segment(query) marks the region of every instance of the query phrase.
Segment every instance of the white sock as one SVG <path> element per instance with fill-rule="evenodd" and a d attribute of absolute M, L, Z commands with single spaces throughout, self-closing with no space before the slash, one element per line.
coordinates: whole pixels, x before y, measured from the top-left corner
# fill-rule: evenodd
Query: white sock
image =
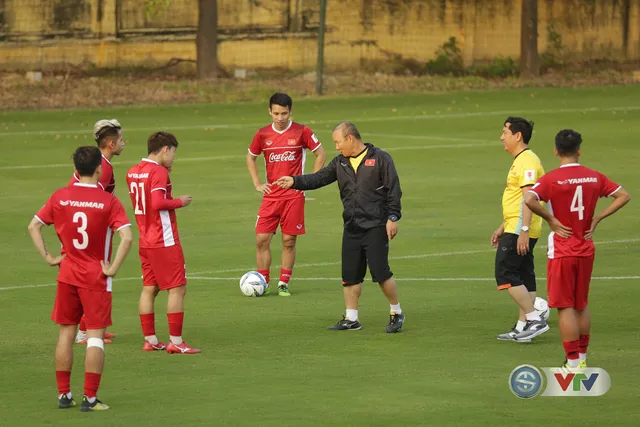
<path fill-rule="evenodd" d="M 518 320 L 518 321 L 515 328 L 518 332 L 522 332 L 523 331 L 525 326 L 526 326 L 526 321 L 524 321 Z"/>
<path fill-rule="evenodd" d="M 579 363 L 579 359 L 568 359 L 567 362 L 570 367 L 577 367 Z"/>
<path fill-rule="evenodd" d="M 400 306 L 400 303 L 399 303 L 395 305 L 390 304 L 390 313 L 401 314 L 402 312 L 402 310 Z"/>
<path fill-rule="evenodd" d="M 67 394 L 66 392 L 66 396 L 68 399 L 72 399 L 72 394 L 73 393 L 69 392 Z M 62 394 L 58 395 L 58 399 L 63 398 L 61 397 L 65 394 Z"/>
<path fill-rule="evenodd" d="M 153 336 L 145 336 L 145 340 L 149 342 L 149 343 L 153 345 L 157 345 L 159 342 L 159 341 L 156 335 L 151 335 Z"/>
<path fill-rule="evenodd" d="M 350 309 L 346 309 L 346 319 L 350 320 L 351 321 L 357 321 L 358 319 L 358 310 Z"/>
<path fill-rule="evenodd" d="M 278 286 L 283 286 L 287 288 L 288 288 L 289 285 L 287 285 L 289 284 L 281 281 L 279 281 Z"/>
<path fill-rule="evenodd" d="M 84 396 L 86 397 L 88 402 L 90 403 L 94 403 L 97 397 L 93 397 L 91 398 Z"/>
<path fill-rule="evenodd" d="M 584 361 L 586 361 L 587 355 L 586 353 L 579 353 L 579 360 Z"/>
<path fill-rule="evenodd" d="M 173 344 L 178 345 L 182 344 L 183 342 L 182 336 L 170 336 L 170 340 Z"/>
<path fill-rule="evenodd" d="M 537 321 L 541 320 L 541 318 L 538 312 L 534 310 L 530 313 L 526 313 L 525 316 L 527 321 Z"/>

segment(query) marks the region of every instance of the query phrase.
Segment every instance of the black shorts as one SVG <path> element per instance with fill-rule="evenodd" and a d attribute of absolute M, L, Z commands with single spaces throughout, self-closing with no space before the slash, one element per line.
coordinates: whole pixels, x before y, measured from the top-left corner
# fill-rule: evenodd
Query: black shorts
<path fill-rule="evenodd" d="M 534 260 L 533 252 L 537 239 L 529 238 L 529 252 L 523 256 L 517 254 L 517 245 L 518 235 L 510 233 L 505 233 L 499 238 L 495 261 L 495 276 L 497 284 L 499 290 L 517 286 L 524 285 L 530 293 L 536 291 L 536 284 Z"/>
<path fill-rule="evenodd" d="M 366 274 L 367 263 L 374 282 L 381 283 L 392 277 L 393 274 L 390 269 L 388 260 L 389 244 L 386 227 L 382 226 L 370 229 L 356 231 L 345 228 L 343 233 L 342 250 L 342 279 L 345 286 L 358 284 L 362 283 Z"/>

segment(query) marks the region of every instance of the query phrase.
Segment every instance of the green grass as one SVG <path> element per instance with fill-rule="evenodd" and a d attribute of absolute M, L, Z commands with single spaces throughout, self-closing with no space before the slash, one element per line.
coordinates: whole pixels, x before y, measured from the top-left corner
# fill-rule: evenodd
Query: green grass
<path fill-rule="evenodd" d="M 292 281 L 292 298 L 246 298 L 241 296 L 236 279 L 254 266 L 254 223 L 261 196 L 252 187 L 243 159 L 255 129 L 269 123 L 265 104 L 170 106 L 29 113 L 0 113 L 0 132 L 4 148 L 0 163 L 2 213 L 0 217 L 1 303 L 0 385 L 2 426 L 64 425 L 91 426 L 153 425 L 170 422 L 197 425 L 323 426 L 480 425 L 640 425 L 640 415 L 632 409 L 638 399 L 640 335 L 637 325 L 638 280 L 599 279 L 592 282 L 593 336 L 589 363 L 606 369 L 613 379 L 610 391 L 600 398 L 515 398 L 507 386 L 508 375 L 516 365 L 557 366 L 564 358 L 554 312 L 551 331 L 527 346 L 496 341 L 495 336 L 512 326 L 516 310 L 506 294 L 495 292 L 490 236 L 501 220 L 500 199 L 511 160 L 498 139 L 505 116 L 521 114 L 537 122 L 531 147 L 541 158 L 547 171 L 555 167 L 552 138 L 560 128 L 574 128 L 584 134 L 583 163 L 602 171 L 636 195 L 640 182 L 637 171 L 640 160 L 640 86 L 578 89 L 547 89 L 323 99 L 295 102 L 295 119 L 310 125 L 323 142 L 331 158 L 335 152 L 329 132 L 341 119 L 356 122 L 366 140 L 389 150 L 396 162 L 404 194 L 400 235 L 391 243 L 392 268 L 398 279 L 401 303 L 408 319 L 403 333 L 391 336 L 384 333 L 389 306 L 375 284 L 366 283 L 360 306 L 362 332 L 332 333 L 324 330 L 343 314 L 340 272 L 341 205 L 335 185 L 311 193 L 307 208 L 307 235 L 299 239 L 297 264 Z M 26 286 L 53 283 L 56 275 L 37 255 L 26 232 L 27 223 L 53 190 L 67 183 L 71 172 L 70 155 L 78 144 L 91 144 L 90 129 L 96 119 L 118 117 L 130 144 L 115 164 L 118 195 L 132 214 L 123 179 L 127 168 L 146 154 L 145 141 L 153 129 L 173 130 L 181 142 L 173 172 L 174 194 L 192 194 L 194 204 L 177 212 L 189 275 L 184 338 L 204 351 L 195 357 L 143 353 L 137 309 L 140 270 L 135 246 L 114 284 L 114 345 L 108 346 L 100 398 L 113 407 L 110 412 L 86 415 L 76 410 L 57 411 L 53 353 L 58 329 L 49 319 L 56 288 Z M 594 276 L 639 276 L 640 207 L 634 201 L 620 213 L 602 223 L 597 232 L 597 258 Z M 76 347 L 72 391 L 81 398 L 83 347 Z M 158 296 L 157 334 L 166 340 L 165 294 Z M 536 248 L 538 274 L 545 277 L 545 249 Z M 280 242 L 274 238 L 274 265 L 279 264 Z M 56 245 L 53 229 L 45 232 L 50 248 Z M 539 281 L 540 295 L 546 296 L 544 280 Z M 478 278 L 470 281 L 451 281 L 446 278 Z"/>

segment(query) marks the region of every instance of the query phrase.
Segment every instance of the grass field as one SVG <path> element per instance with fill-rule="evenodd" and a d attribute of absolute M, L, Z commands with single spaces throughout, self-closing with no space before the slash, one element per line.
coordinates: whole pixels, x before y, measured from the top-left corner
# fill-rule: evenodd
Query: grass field
<path fill-rule="evenodd" d="M 309 125 L 323 141 L 331 159 L 335 151 L 329 132 L 341 119 L 354 121 L 367 141 L 388 150 L 395 160 L 404 193 L 400 233 L 391 245 L 391 266 L 399 282 L 400 300 L 408 319 L 401 334 L 385 335 L 389 304 L 374 284 L 366 283 L 360 305 L 361 332 L 337 333 L 324 330 L 343 314 L 340 272 L 341 205 L 335 185 L 312 192 L 307 207 L 307 235 L 300 239 L 291 297 L 244 298 L 240 293 L 236 278 L 254 267 L 254 223 L 261 196 L 253 189 L 243 159 L 254 132 L 269 121 L 265 104 L 174 106 L 56 112 L 0 112 L 0 134 L 4 148 L 0 163 L 2 213 L 0 217 L 1 265 L 0 424 L 4 426 L 86 425 L 107 426 L 174 424 L 195 425 L 325 426 L 502 425 L 640 425 L 640 414 L 633 409 L 640 396 L 640 331 L 638 327 L 640 232 L 640 205 L 634 200 L 623 211 L 602 223 L 597 232 L 597 258 L 591 296 L 593 327 L 589 364 L 607 369 L 613 381 L 610 391 L 602 397 L 517 399 L 508 388 L 508 375 L 517 365 L 558 366 L 564 359 L 554 312 L 551 331 L 527 345 L 496 341 L 495 336 L 511 327 L 517 312 L 506 294 L 495 291 L 490 235 L 501 222 L 500 199 L 511 160 L 498 139 L 506 115 L 522 115 L 536 122 L 531 148 L 542 158 L 546 171 L 556 167 L 552 138 L 559 129 L 572 127 L 584 135 L 582 163 L 601 170 L 636 196 L 640 185 L 640 86 L 579 89 L 543 89 L 294 101 L 294 119 Z M 99 395 L 113 410 L 92 414 L 57 410 L 53 354 L 58 329 L 49 319 L 55 292 L 55 270 L 47 267 L 37 254 L 25 230 L 28 223 L 53 190 L 66 184 L 72 172 L 70 155 L 79 144 L 91 144 L 90 131 L 96 119 L 116 117 L 122 122 L 129 145 L 115 163 L 118 195 L 132 214 L 124 183 L 125 170 L 146 154 L 145 138 L 154 130 L 173 130 L 181 143 L 172 175 L 174 195 L 193 194 L 194 203 L 177 214 L 190 277 L 184 338 L 204 352 L 193 357 L 143 353 L 137 305 L 141 282 L 135 246 L 114 283 L 113 331 L 119 336 L 106 350 L 106 367 Z M 83 347 L 77 346 L 71 387 L 77 399 L 81 398 Z M 166 293 L 157 298 L 157 330 L 162 340 L 168 337 L 164 308 Z M 544 247 L 535 248 L 539 276 L 546 276 Z M 57 245 L 52 228 L 45 232 L 50 247 Z M 274 264 L 279 264 L 280 242 L 273 244 Z M 546 296 L 545 280 L 539 280 L 540 296 Z"/>

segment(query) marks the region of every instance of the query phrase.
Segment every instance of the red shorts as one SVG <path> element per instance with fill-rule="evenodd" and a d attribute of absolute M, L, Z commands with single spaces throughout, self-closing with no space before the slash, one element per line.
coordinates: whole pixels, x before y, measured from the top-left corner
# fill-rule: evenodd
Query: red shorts
<path fill-rule="evenodd" d="M 143 286 L 158 286 L 160 290 L 166 290 L 187 284 L 186 273 L 186 267 L 185 260 L 181 244 L 177 244 L 169 247 L 157 248 L 139 248 L 139 254 L 142 266 L 143 282 Z"/>
<path fill-rule="evenodd" d="M 264 199 L 259 210 L 256 225 L 256 234 L 264 234 L 275 233 L 280 223 L 282 233 L 289 235 L 300 235 L 305 234 L 304 213 L 305 197 L 297 197 L 292 199 L 276 200 Z"/>
<path fill-rule="evenodd" d="M 105 290 L 95 290 L 82 288 L 64 283 L 58 282 L 57 286 L 56 297 L 51 318 L 56 323 L 62 325 L 78 325 L 84 313 L 87 329 L 102 329 L 112 325 L 111 313 L 112 309 L 112 293 Z"/>
<path fill-rule="evenodd" d="M 550 307 L 557 308 L 567 308 L 572 307 L 578 310 L 582 310 L 587 307 L 589 289 L 594 260 L 594 255 L 587 257 L 565 257 L 554 259 L 548 259 L 547 275 L 548 302 Z"/>

